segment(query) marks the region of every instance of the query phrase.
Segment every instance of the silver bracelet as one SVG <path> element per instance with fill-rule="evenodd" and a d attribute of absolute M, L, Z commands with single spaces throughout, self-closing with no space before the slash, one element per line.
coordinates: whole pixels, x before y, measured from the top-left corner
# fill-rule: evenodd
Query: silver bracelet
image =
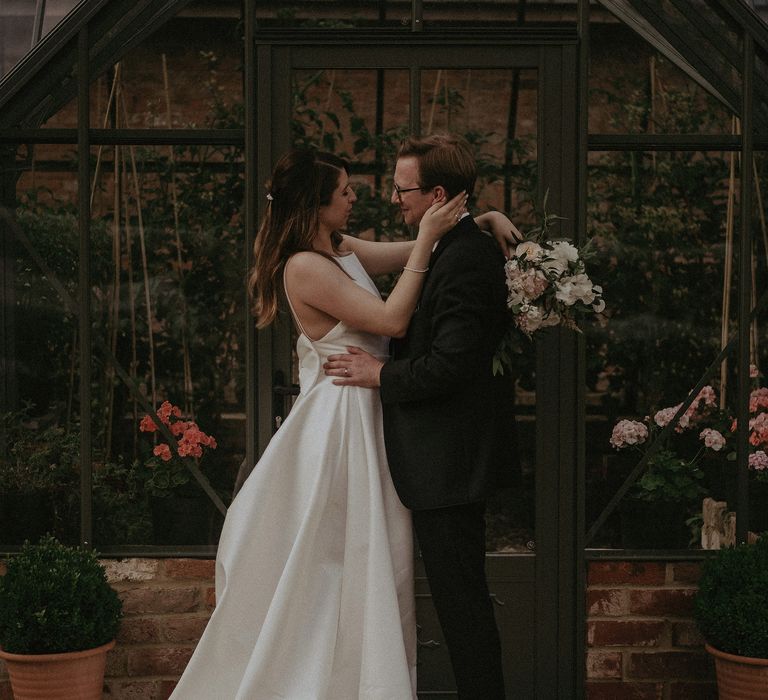
<path fill-rule="evenodd" d="M 426 273 L 429 269 L 428 267 L 423 269 L 419 269 L 406 266 L 404 266 L 403 269 L 405 271 L 409 271 L 417 273 Z"/>

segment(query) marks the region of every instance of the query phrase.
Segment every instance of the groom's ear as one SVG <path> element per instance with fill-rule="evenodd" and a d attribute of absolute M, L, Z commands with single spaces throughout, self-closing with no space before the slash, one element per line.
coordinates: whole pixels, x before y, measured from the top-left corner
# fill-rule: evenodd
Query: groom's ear
<path fill-rule="evenodd" d="M 441 198 L 447 201 L 449 199 L 448 194 L 445 188 L 441 185 L 437 185 L 434 189 L 434 196 L 435 202 Z"/>

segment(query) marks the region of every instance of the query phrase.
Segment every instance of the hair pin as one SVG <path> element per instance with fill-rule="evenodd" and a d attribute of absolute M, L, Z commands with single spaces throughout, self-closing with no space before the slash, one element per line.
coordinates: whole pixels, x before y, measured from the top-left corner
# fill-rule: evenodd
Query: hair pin
<path fill-rule="evenodd" d="M 266 195 L 266 199 L 271 202 L 272 200 L 273 202 L 274 198 L 272 194 L 268 192 Z"/>

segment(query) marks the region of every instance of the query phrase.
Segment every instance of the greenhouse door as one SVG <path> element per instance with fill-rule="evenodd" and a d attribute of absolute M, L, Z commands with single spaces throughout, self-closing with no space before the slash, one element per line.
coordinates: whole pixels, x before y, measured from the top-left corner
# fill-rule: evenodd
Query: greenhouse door
<path fill-rule="evenodd" d="M 399 225 L 389 204 L 395 147 L 405 133 L 457 132 L 465 135 L 477 151 L 480 175 L 477 193 L 477 211 L 493 207 L 514 213 L 524 204 L 523 189 L 539 200 L 549 190 L 549 209 L 575 222 L 576 180 L 576 42 L 523 43 L 463 35 L 398 37 L 390 42 L 383 36 L 344 38 L 330 32 L 316 39 L 261 34 L 256 42 L 258 185 L 264 184 L 277 157 L 293 145 L 312 145 L 351 158 L 358 199 L 349 230 L 370 237 L 390 236 Z M 575 697 L 578 666 L 576 531 L 577 396 L 576 341 L 556 332 L 537 346 L 531 363 L 537 383 L 520 390 L 518 420 L 520 449 L 523 465 L 522 486 L 489 504 L 487 569 L 502 639 L 508 697 L 517 700 Z M 259 336 L 259 416 L 259 450 L 263 450 L 280 416 L 294 376 L 291 329 L 279 326 Z M 417 562 L 419 637 L 419 697 L 440 699 L 456 697 L 448 656 L 430 599 L 429 589 Z"/>

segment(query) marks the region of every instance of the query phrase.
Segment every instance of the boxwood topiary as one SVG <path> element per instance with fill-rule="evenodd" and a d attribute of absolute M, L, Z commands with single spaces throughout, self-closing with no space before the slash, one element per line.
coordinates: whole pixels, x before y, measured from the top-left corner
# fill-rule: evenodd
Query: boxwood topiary
<path fill-rule="evenodd" d="M 107 581 L 104 569 L 98 561 L 94 552 L 66 546 L 47 534 L 36 544 L 25 543 L 20 553 L 8 559 L 6 575 L 0 577 L 0 646 L 6 652 L 24 654 L 39 654 L 78 651 L 98 647 L 114 639 L 122 614 L 122 603 Z"/>
<path fill-rule="evenodd" d="M 704 563 L 694 606 L 695 617 L 699 630 L 710 645 L 721 651 L 741 656 L 757 658 L 768 658 L 768 537 L 764 536 L 753 544 L 742 544 L 732 548 L 723 549 Z"/>

